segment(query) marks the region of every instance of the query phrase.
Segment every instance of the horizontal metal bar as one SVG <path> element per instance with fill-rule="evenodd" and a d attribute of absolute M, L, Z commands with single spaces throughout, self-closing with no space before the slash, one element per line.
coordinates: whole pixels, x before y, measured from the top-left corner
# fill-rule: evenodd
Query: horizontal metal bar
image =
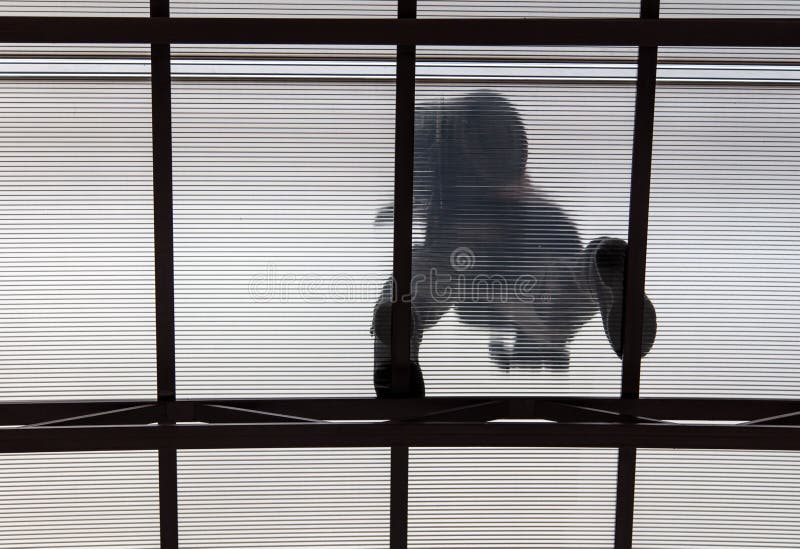
<path fill-rule="evenodd" d="M 157 18 L 92 17 L 0 17 L 0 42 L 63 43 L 148 43 L 243 44 L 471 45 L 692 46 L 800 46 L 800 19 L 668 19 L 652 20 L 632 19 L 309 19 Z"/>
<path fill-rule="evenodd" d="M 339 447 L 388 447 L 392 446 L 455 447 L 620 447 L 775 450 L 800 450 L 800 426 L 693 426 L 662 424 L 552 423 L 485 423 L 381 422 L 365 424 L 331 423 L 277 423 L 212 425 L 82 426 L 0 429 L 0 452 L 81 451 L 141 450 L 148 449 Z"/>
<path fill-rule="evenodd" d="M 431 397 L 423 399 L 325 398 L 239 399 L 188 399 L 175 402 L 137 401 L 10 402 L 0 403 L 0 425 L 25 425 L 148 405 L 152 417 L 147 423 L 166 418 L 173 422 L 215 421 L 196 412 L 202 405 L 215 405 L 322 420 L 406 420 L 455 409 L 492 403 L 492 414 L 496 417 L 510 419 L 547 419 L 561 421 L 581 420 L 567 406 L 597 409 L 630 416 L 667 420 L 750 421 L 797 412 L 800 408 L 800 400 L 768 399 L 652 398 L 630 399 L 595 397 L 528 396 L 524 397 L 486 396 L 482 397 Z M 250 413 L 242 413 L 237 416 L 225 416 L 227 422 L 236 417 L 239 422 L 257 419 Z"/>

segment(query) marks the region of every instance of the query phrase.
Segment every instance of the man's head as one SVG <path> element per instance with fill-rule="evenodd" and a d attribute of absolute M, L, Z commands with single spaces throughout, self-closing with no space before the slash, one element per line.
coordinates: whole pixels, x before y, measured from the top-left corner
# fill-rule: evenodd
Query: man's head
<path fill-rule="evenodd" d="M 527 159 L 527 141 L 525 129 L 519 114 L 509 101 L 496 92 L 483 90 L 418 108 L 415 123 L 415 175 L 418 185 L 427 186 L 444 194 L 443 200 L 472 197 L 479 199 L 483 196 L 490 197 L 501 187 L 518 185 L 524 176 Z"/>

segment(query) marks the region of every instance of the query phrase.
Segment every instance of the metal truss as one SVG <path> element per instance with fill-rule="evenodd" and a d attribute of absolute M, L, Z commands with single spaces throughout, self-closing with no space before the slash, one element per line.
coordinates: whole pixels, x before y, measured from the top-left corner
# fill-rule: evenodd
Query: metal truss
<path fill-rule="evenodd" d="M 207 448 L 441 446 L 446 447 L 510 446 L 618 447 L 800 450 L 800 401 L 784 400 L 562 398 L 558 397 L 431 397 L 422 399 L 323 398 L 305 399 L 184 400 L 171 402 L 88 402 L 16 403 L 0 405 L 0 417 L 17 427 L 0 429 L 0 452 L 77 451 Z"/>

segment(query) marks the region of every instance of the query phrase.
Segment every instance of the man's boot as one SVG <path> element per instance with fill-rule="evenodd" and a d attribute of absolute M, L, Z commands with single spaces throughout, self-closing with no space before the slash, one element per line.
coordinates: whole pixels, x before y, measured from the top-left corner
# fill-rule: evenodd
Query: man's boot
<path fill-rule="evenodd" d="M 374 337 L 374 385 L 377 398 L 409 398 L 424 397 L 425 389 L 423 377 L 418 358 L 419 338 L 418 334 L 414 333 L 416 322 L 412 321 L 412 347 L 410 351 L 411 360 L 409 366 L 410 379 L 407 392 L 401 392 L 392 391 L 391 332 L 391 301 L 382 301 L 375 305 L 372 329 L 372 333 Z"/>
<path fill-rule="evenodd" d="M 585 282 L 597 301 L 606 335 L 615 353 L 621 358 L 622 354 L 622 327 L 624 288 L 625 264 L 628 246 L 624 240 L 606 237 L 601 237 L 589 243 L 583 253 Z M 655 308 L 648 297 L 644 295 L 642 326 L 642 357 L 649 352 L 655 340 L 657 324 Z"/>

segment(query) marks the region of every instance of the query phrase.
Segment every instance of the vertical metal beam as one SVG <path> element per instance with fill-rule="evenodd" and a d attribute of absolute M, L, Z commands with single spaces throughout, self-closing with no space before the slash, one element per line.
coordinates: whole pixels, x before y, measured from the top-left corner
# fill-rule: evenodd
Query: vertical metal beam
<path fill-rule="evenodd" d="M 624 447 L 619 449 L 618 456 L 618 470 L 617 483 L 615 528 L 614 549 L 632 549 L 636 464 L 636 448 Z"/>
<path fill-rule="evenodd" d="M 173 232 L 172 160 L 170 44 L 151 44 L 153 174 L 155 277 L 157 368 L 158 401 L 175 401 L 175 352 L 174 297 Z M 169 0 L 151 0 L 151 17 L 169 17 Z"/>
<path fill-rule="evenodd" d="M 639 398 L 640 380 L 643 322 L 643 299 L 645 287 L 647 236 L 651 175 L 658 47 L 639 47 L 638 57 L 633 145 L 628 241 L 629 247 L 626 264 L 623 324 L 623 350 L 621 396 L 625 398 Z M 631 549 L 633 541 L 637 449 L 632 447 L 623 447 L 619 449 L 617 483 L 614 549 Z M 659 0 L 641 0 L 640 15 L 641 19 L 657 19 L 659 15 Z"/>
<path fill-rule="evenodd" d="M 415 72 L 416 45 L 399 45 L 397 49 L 395 159 L 393 268 L 393 290 L 391 355 L 392 361 L 391 392 L 398 394 L 408 393 L 410 387 L 411 313 L 412 239 L 413 205 Z M 408 549 L 408 482 L 409 448 L 405 446 L 392 446 L 391 450 L 390 535 L 390 549 Z M 398 19 L 416 19 L 416 0 L 398 0 Z"/>
<path fill-rule="evenodd" d="M 178 549 L 178 524 L 177 467 L 177 450 L 171 450 L 159 449 L 158 453 L 159 475 L 159 506 L 160 528 L 160 549 Z"/>
<path fill-rule="evenodd" d="M 157 374 L 157 392 L 159 402 L 174 402 L 176 394 L 175 371 L 174 284 L 172 166 L 171 79 L 169 44 L 151 44 L 151 77 L 152 111 L 154 225 Z M 178 549 L 177 451 L 173 449 L 160 449 L 158 453 L 159 476 L 160 549 Z M 150 0 L 150 17 L 169 17 L 169 0 Z M 173 418 L 165 417 L 159 423 L 170 424 Z"/>
<path fill-rule="evenodd" d="M 657 47 L 639 47 L 634 128 L 633 139 L 632 165 L 628 241 L 629 247 L 626 261 L 623 324 L 622 398 L 637 398 L 639 394 L 641 362 L 643 303 L 645 280 L 648 219 L 656 86 L 657 56 Z M 659 0 L 642 0 L 641 16 L 644 20 L 658 18 Z"/>
<path fill-rule="evenodd" d="M 390 549 L 407 549 L 408 541 L 408 484 L 409 448 L 404 446 L 391 446 L 391 472 L 390 527 Z"/>
<path fill-rule="evenodd" d="M 397 49 L 395 159 L 393 262 L 393 284 L 391 330 L 391 349 L 392 363 L 391 392 L 401 395 L 408 392 L 410 384 L 411 305 L 410 301 L 412 262 L 413 171 L 415 78 L 415 59 L 416 47 L 412 45 L 399 45 Z M 398 17 L 403 20 L 416 18 L 416 0 L 398 0 Z"/>

